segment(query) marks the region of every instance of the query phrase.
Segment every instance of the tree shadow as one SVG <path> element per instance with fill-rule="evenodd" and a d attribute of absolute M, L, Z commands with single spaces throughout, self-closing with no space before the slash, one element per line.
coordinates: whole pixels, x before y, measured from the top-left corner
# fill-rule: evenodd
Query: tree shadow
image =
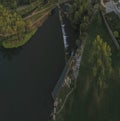
<path fill-rule="evenodd" d="M 0 50 L 0 54 L 1 58 L 6 59 L 11 61 L 12 60 L 17 56 L 19 55 L 23 47 L 14 48 L 10 49 L 6 49 L 1 47 Z"/>

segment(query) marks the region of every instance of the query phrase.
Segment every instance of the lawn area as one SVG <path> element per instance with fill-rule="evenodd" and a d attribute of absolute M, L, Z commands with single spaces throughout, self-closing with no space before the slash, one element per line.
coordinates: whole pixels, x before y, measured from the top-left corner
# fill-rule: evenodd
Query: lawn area
<path fill-rule="evenodd" d="M 61 109 L 61 107 L 63 104 L 65 100 L 66 96 L 71 90 L 71 88 L 69 88 L 65 85 L 60 89 L 59 96 L 57 97 L 58 99 L 58 104 L 56 108 L 57 112 Z"/>
<path fill-rule="evenodd" d="M 42 11 L 40 12 L 44 11 L 44 10 L 49 8 L 55 4 L 57 2 L 55 0 L 51 0 L 51 1 L 45 4 L 41 1 L 42 2 L 37 2 L 39 1 L 34 2 L 29 5 L 21 7 L 17 9 L 17 13 L 21 15 L 22 17 L 26 17 L 32 14 L 32 12 L 37 12 Z"/>
<path fill-rule="evenodd" d="M 25 11 L 25 10 L 30 8 L 32 4 L 33 5 L 35 6 L 38 5 L 38 1 L 34 1 L 36 2 L 33 2 L 30 4 L 17 7 L 16 11 L 17 9 L 17 12 L 20 12 L 23 11 L 21 12 Z M 43 1 L 39 2 L 39 3 L 43 3 L 41 2 Z"/>
<path fill-rule="evenodd" d="M 115 48 L 114 44 L 111 39 L 102 19 L 100 14 L 98 13 L 95 19 L 89 27 L 88 34 L 88 40 L 87 40 L 83 55 L 81 63 L 80 72 L 78 79 L 77 86 L 76 90 L 74 92 L 67 101 L 64 109 L 58 117 L 56 121 L 120 121 L 120 95 L 119 97 L 120 91 L 120 51 L 119 51 Z M 91 68 L 88 63 L 89 55 L 90 55 L 90 51 L 92 44 L 92 43 L 98 34 L 102 37 L 104 41 L 105 41 L 111 46 L 112 50 L 112 60 L 113 72 L 110 80 L 109 81 L 109 85 L 107 89 L 105 90 L 104 95 L 102 99 L 98 105 L 97 100 L 94 94 L 93 86 L 91 82 L 92 78 L 90 74 L 90 68 Z"/>
<path fill-rule="evenodd" d="M 31 4 L 26 6 L 20 7 L 17 9 L 17 13 L 24 17 L 28 15 L 38 7 L 41 6 L 43 6 L 42 2 L 37 3 L 39 2 L 38 1 L 31 3 Z"/>
<path fill-rule="evenodd" d="M 38 12 L 38 14 L 34 15 L 27 19 L 27 20 L 31 20 L 33 23 L 37 20 L 43 15 L 47 12 L 52 10 L 55 6 L 56 5 L 51 5 Z"/>
<path fill-rule="evenodd" d="M 114 35 L 119 43 L 120 45 L 120 25 L 118 24 L 120 20 L 118 16 L 113 12 L 111 13 L 105 15 L 105 16 L 108 23 Z M 117 35 L 115 34 L 117 31 Z"/>
<path fill-rule="evenodd" d="M 117 30 L 120 32 L 119 28 L 120 30 L 120 25 L 116 23 L 120 23 L 118 22 L 120 21 L 118 16 L 113 12 L 111 13 L 109 13 L 105 15 L 106 18 L 110 26 L 110 27 L 113 31 L 113 33 L 116 29 Z"/>
<path fill-rule="evenodd" d="M 35 10 L 39 11 L 50 6 L 51 5 L 55 4 L 56 2 L 53 0 L 48 3 L 44 5 L 38 6 L 39 7 Z"/>

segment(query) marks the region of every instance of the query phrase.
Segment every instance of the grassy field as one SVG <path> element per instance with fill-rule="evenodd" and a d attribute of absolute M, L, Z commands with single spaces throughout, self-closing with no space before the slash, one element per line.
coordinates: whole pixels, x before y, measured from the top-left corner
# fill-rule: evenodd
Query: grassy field
<path fill-rule="evenodd" d="M 45 4 L 41 1 L 42 2 L 35 1 L 37 2 L 34 2 L 29 5 L 21 7 L 17 9 L 17 13 L 21 15 L 22 17 L 26 17 L 29 16 L 32 12 L 35 13 L 33 12 L 38 12 L 48 8 L 52 5 L 56 3 L 56 1 L 55 0 L 51 0 L 51 1 Z"/>
<path fill-rule="evenodd" d="M 33 23 L 37 20 L 43 15 L 47 12 L 52 10 L 53 7 L 54 9 L 54 5 L 52 5 L 48 6 L 47 8 L 45 8 L 38 13 L 39 14 L 34 15 L 28 19 L 26 20 L 31 20 Z"/>
<path fill-rule="evenodd" d="M 23 7 L 19 7 L 17 10 L 17 13 L 24 17 L 28 15 L 32 12 L 38 7 L 43 6 L 42 2 L 37 3 L 39 2 L 37 1 L 33 3 L 32 3 L 29 5 Z"/>
<path fill-rule="evenodd" d="M 113 43 L 105 26 L 100 15 L 98 13 L 98 15 L 91 25 L 89 26 L 88 39 L 86 43 L 85 49 L 84 51 L 80 69 L 80 73 L 78 78 L 77 87 L 73 94 L 71 96 L 68 100 L 62 113 L 58 116 L 56 121 L 120 121 L 120 95 L 119 97 L 120 91 L 120 51 L 116 50 L 116 49 Z M 111 46 L 112 50 L 112 60 L 113 72 L 109 81 L 109 85 L 107 89 L 105 90 L 103 98 L 101 99 L 99 103 L 98 102 L 96 97 L 94 93 L 93 87 L 91 82 L 92 78 L 90 74 L 90 68 L 93 68 L 89 66 L 88 61 L 90 53 L 90 50 L 92 46 L 92 43 L 98 34 L 102 37 L 104 41 L 105 41 Z"/>

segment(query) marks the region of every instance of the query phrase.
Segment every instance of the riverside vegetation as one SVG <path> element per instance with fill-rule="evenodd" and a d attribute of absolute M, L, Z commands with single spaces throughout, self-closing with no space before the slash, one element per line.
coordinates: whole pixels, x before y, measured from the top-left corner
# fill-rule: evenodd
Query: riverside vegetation
<path fill-rule="evenodd" d="M 92 2 L 92 3 L 88 0 L 85 1 L 81 0 L 73 0 L 73 2 L 70 6 L 68 14 L 68 16 L 75 31 L 79 31 L 79 36 L 76 42 L 76 43 L 79 47 L 82 43 L 85 37 L 87 36 L 87 39 L 81 63 L 79 74 L 77 81 L 77 85 L 75 90 L 69 98 L 64 107 L 64 108 L 57 118 L 56 121 L 108 121 L 119 121 L 120 119 L 120 100 L 119 96 L 120 90 L 120 51 L 116 49 L 107 29 L 102 19 L 100 12 L 99 2 Z"/>
<path fill-rule="evenodd" d="M 0 45 L 5 48 L 16 48 L 23 45 L 29 41 L 29 40 L 36 31 L 38 26 L 39 25 L 35 25 L 41 17 L 45 15 L 44 19 L 49 12 L 55 7 L 55 1 L 53 0 L 48 1 L 34 0 L 13 0 L 13 2 L 12 2 L 8 0 L 0 0 L 0 15 L 1 13 L 0 20 Z"/>

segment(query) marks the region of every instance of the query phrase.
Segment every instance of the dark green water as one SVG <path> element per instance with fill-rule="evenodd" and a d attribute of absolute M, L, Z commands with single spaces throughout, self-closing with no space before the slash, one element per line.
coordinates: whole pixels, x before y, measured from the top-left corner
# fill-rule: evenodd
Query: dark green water
<path fill-rule="evenodd" d="M 49 115 L 52 108 L 53 101 L 51 96 L 51 92 L 59 77 L 65 64 L 64 55 L 64 48 L 63 41 L 58 13 L 55 13 L 55 14 L 49 17 L 48 19 L 41 28 L 40 27 L 34 36 L 33 36 L 28 44 L 20 48 L 16 49 L 8 50 L 0 49 L 0 121 L 48 121 Z"/>

